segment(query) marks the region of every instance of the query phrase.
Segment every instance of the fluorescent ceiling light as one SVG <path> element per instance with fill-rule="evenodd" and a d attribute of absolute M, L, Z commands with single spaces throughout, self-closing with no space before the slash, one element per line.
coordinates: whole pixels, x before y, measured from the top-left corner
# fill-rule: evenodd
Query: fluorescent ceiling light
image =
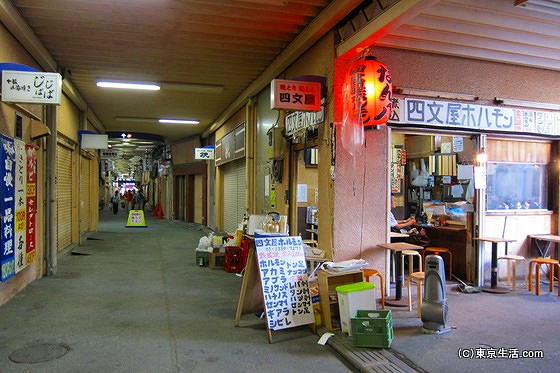
<path fill-rule="evenodd" d="M 195 124 L 193 125 L 199 124 L 199 121 L 197 120 L 193 120 L 177 119 L 165 118 L 161 118 L 160 120 L 159 118 L 159 123 L 181 124 Z"/>
<path fill-rule="evenodd" d="M 144 90 L 160 90 L 160 86 L 158 84 L 148 83 L 139 83 L 125 82 L 103 81 L 98 81 L 97 84 L 98 87 L 107 88 L 129 89 Z"/>

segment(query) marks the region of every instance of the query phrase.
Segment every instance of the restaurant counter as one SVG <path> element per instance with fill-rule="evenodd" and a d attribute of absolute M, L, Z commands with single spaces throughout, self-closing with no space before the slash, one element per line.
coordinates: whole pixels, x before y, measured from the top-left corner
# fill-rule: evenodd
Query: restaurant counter
<path fill-rule="evenodd" d="M 430 240 L 430 247 L 444 247 L 449 249 L 452 254 L 452 273 L 456 276 L 464 280 L 469 280 L 467 275 L 469 271 L 467 265 L 468 261 L 467 254 L 467 240 L 468 238 L 466 226 L 456 225 L 448 225 L 446 226 L 422 226 L 425 230 Z M 443 257 L 446 268 L 449 265 L 448 260 L 444 255 Z M 447 268 L 445 273 L 449 273 Z"/>

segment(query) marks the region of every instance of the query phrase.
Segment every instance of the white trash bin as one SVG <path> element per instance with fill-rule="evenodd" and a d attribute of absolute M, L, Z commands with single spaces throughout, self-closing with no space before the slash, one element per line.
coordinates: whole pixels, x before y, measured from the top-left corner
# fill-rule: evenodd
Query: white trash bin
<path fill-rule="evenodd" d="M 351 336 L 351 318 L 354 313 L 359 310 L 375 310 L 376 308 L 374 289 L 375 289 L 375 285 L 369 282 L 359 282 L 336 287 L 336 289 L 338 296 L 341 330 Z"/>

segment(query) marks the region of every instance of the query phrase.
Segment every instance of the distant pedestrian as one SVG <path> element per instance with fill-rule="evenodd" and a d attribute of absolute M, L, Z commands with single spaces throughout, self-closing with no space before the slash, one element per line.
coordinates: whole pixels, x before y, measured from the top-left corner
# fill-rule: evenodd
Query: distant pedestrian
<path fill-rule="evenodd" d="M 129 189 L 126 193 L 125 191 L 124 197 L 126 202 L 126 206 L 127 212 L 131 210 L 132 205 L 133 195 L 131 191 Z"/>
<path fill-rule="evenodd" d="M 120 200 L 120 198 L 118 190 L 117 189 L 114 193 L 114 194 L 111 199 L 113 210 L 114 215 L 117 215 L 118 211 L 118 207 Z"/>
<path fill-rule="evenodd" d="M 136 201 L 137 209 L 140 210 L 144 210 L 145 202 L 145 197 L 142 189 L 140 189 L 136 195 Z"/>

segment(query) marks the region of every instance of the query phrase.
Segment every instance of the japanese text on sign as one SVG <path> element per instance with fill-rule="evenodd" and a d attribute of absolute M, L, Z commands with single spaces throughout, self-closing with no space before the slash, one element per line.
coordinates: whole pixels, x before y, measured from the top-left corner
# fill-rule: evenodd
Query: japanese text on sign
<path fill-rule="evenodd" d="M 35 232 L 37 195 L 36 194 L 37 172 L 36 173 L 37 163 L 37 156 L 35 146 L 28 144 L 26 145 L 27 165 L 27 203 L 26 208 L 27 216 L 26 239 L 27 243 L 26 254 L 26 263 L 29 264 L 34 262 L 36 255 L 36 236 Z"/>
<path fill-rule="evenodd" d="M 1 139 L 0 154 L 0 175 L 2 175 L 2 183 L 0 197 L 0 207 L 2 218 L 0 221 L 0 238 L 1 245 L 0 249 L 1 269 L 1 280 L 4 281 L 15 275 L 15 248 L 14 243 L 15 231 L 15 183 L 16 153 L 13 139 L 2 135 Z"/>
<path fill-rule="evenodd" d="M 507 107 L 474 104 L 470 103 L 453 102 L 407 98 L 394 100 L 397 109 L 389 120 L 393 122 L 401 122 L 401 118 L 406 123 L 436 126 L 454 127 L 464 129 L 534 133 L 548 135 L 560 135 L 560 113 L 554 112 L 548 112 Z"/>
<path fill-rule="evenodd" d="M 16 160 L 15 179 L 15 230 L 15 271 L 17 273 L 27 266 L 26 259 L 26 250 L 27 244 L 26 240 L 27 212 L 26 210 L 27 206 L 27 179 L 26 175 L 27 171 L 27 161 L 25 145 L 23 141 L 16 139 L 15 142 Z"/>
<path fill-rule="evenodd" d="M 14 71 L 4 70 L 2 73 L 2 101 L 7 102 L 11 102 L 37 104 L 39 103 L 46 104 L 60 104 L 62 80 L 61 75 L 57 73 L 31 72 Z"/>
<path fill-rule="evenodd" d="M 317 82 L 310 82 L 290 80 L 286 80 L 274 79 L 271 84 L 271 109 L 282 109 L 304 111 L 317 111 L 321 110 L 321 83 Z"/>
<path fill-rule="evenodd" d="M 307 271 L 301 236 L 292 237 L 277 237 L 255 238 L 255 243 L 263 291 L 266 315 L 269 329 L 278 330 L 306 324 L 310 324 L 314 322 L 313 310 L 309 288 Z"/>

